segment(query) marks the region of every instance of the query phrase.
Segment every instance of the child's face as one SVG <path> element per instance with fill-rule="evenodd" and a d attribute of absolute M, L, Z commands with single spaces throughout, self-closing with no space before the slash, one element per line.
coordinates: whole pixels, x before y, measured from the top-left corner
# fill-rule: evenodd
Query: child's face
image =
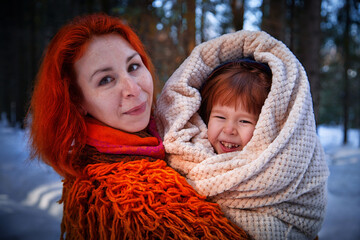
<path fill-rule="evenodd" d="M 238 151 L 242 150 L 252 137 L 258 117 L 258 115 L 252 114 L 248 112 L 244 109 L 240 103 L 234 104 L 229 106 L 221 105 L 217 102 L 212 108 L 209 119 L 208 126 L 208 138 L 215 150 L 219 154 L 229 152 Z"/>

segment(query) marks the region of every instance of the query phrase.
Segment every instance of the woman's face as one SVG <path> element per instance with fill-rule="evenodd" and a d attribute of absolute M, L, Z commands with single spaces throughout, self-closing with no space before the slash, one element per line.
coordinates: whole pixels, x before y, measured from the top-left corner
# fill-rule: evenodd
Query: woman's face
<path fill-rule="evenodd" d="M 74 63 L 78 86 L 82 89 L 83 97 L 82 106 L 86 112 L 98 120 L 114 128 L 129 132 L 135 132 L 143 130 L 148 124 L 151 112 L 153 91 L 153 83 L 151 74 L 145 66 L 140 56 L 126 40 L 119 35 L 115 34 L 94 37 L 89 43 L 83 56 Z"/>

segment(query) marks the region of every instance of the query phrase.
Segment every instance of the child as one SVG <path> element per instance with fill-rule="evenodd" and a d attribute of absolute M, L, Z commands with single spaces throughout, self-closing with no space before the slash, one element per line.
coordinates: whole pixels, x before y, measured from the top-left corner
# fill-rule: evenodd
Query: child
<path fill-rule="evenodd" d="M 326 203 L 326 184 L 328 176 L 328 170 L 321 145 L 316 134 L 316 128 L 308 79 L 302 65 L 285 45 L 264 32 L 240 31 L 218 37 L 197 46 L 166 83 L 157 101 L 156 115 L 158 128 L 164 143 L 168 164 L 183 174 L 191 185 L 201 194 L 207 196 L 209 200 L 219 204 L 227 217 L 245 230 L 252 239 L 315 239 L 324 220 Z M 228 77 L 216 77 L 225 67 L 229 67 L 234 61 L 246 65 L 252 65 L 256 76 L 255 80 L 260 80 L 263 90 L 259 92 L 255 91 L 257 84 L 252 91 L 247 89 L 247 83 L 243 95 L 237 85 L 228 81 Z M 227 135 L 217 137 L 221 124 L 231 116 Z M 236 138 L 235 123 L 247 131 Z M 224 117 L 219 109 L 231 114 Z M 238 121 L 238 112 L 247 114 L 244 119 L 241 114 Z M 248 60 L 237 60 L 251 57 L 255 62 Z"/>
<path fill-rule="evenodd" d="M 253 134 L 261 109 L 270 90 L 272 74 L 270 68 L 266 65 L 255 61 L 248 58 L 227 62 L 216 67 L 207 79 L 201 90 L 202 101 L 199 113 L 202 118 L 208 127 L 208 138 L 217 154 L 242 150 L 250 140 Z"/>

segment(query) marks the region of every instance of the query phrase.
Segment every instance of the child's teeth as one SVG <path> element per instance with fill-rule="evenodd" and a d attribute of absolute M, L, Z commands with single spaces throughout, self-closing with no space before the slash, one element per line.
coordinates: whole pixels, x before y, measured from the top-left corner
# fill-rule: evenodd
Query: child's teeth
<path fill-rule="evenodd" d="M 230 148 L 236 148 L 240 146 L 236 144 L 233 144 L 225 142 L 221 142 L 225 147 Z"/>

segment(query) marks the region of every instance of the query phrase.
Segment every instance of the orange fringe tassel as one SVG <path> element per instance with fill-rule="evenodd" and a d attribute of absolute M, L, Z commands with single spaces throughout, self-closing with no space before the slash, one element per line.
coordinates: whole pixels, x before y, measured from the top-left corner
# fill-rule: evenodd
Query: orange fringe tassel
<path fill-rule="evenodd" d="M 144 159 L 129 162 L 107 163 L 100 163 L 88 165 L 84 170 L 86 177 L 71 180 L 67 178 L 64 181 L 63 196 L 61 201 L 64 205 L 61 239 L 77 240 L 120 239 L 249 239 L 246 233 L 226 218 L 217 204 L 208 202 L 191 187 L 181 175 L 166 165 L 165 161 L 159 160 L 152 162 Z"/>

